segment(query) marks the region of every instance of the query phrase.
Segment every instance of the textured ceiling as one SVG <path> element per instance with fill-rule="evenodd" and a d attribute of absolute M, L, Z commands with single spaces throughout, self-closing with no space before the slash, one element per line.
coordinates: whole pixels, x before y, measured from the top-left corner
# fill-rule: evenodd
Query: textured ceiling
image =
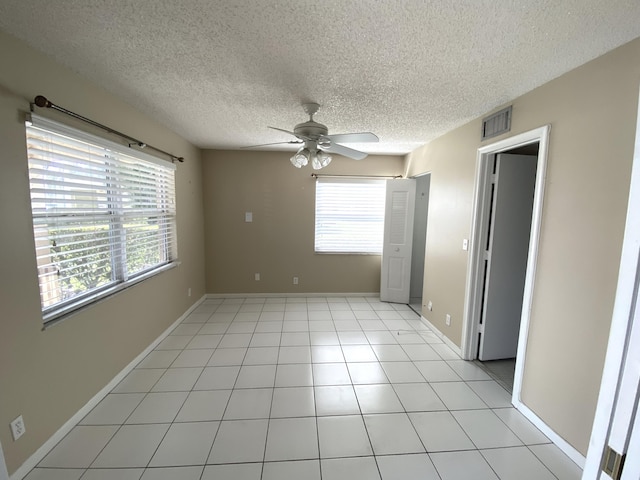
<path fill-rule="evenodd" d="M 358 146 L 371 153 L 404 153 L 640 35 L 640 1 L 634 0 L 461 0 L 453 1 L 399 0 L 178 0 L 17 0 L 0 2 L 0 29 L 21 39 L 153 117 L 202 148 L 236 149 L 248 145 L 291 140 L 287 134 L 267 129 L 269 125 L 292 130 L 295 124 L 308 120 L 300 105 L 306 100 L 322 104 L 316 120 L 327 125 L 330 133 L 372 131 L 382 139 L 379 145 Z"/>

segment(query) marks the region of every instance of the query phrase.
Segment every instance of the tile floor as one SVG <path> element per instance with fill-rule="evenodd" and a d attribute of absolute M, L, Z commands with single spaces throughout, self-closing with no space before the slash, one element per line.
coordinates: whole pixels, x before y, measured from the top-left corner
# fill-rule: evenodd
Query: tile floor
<path fill-rule="evenodd" d="M 476 360 L 476 364 L 482 368 L 487 373 L 499 384 L 510 393 L 513 391 L 516 358 L 488 361 L 483 362 Z"/>
<path fill-rule="evenodd" d="M 312 480 L 467 480 L 511 480 L 580 479 L 580 470 L 510 404 L 510 396 L 474 363 L 462 361 L 426 327 L 408 306 L 382 303 L 372 298 L 308 298 L 244 298 L 208 299 L 202 303 L 99 404 L 28 475 L 26 480 L 261 480 L 307 479 Z"/>

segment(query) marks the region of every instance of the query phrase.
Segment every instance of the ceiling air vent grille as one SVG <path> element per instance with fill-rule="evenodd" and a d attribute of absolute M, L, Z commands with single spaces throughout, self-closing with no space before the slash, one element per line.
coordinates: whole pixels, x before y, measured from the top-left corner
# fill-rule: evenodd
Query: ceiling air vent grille
<path fill-rule="evenodd" d="M 482 134 L 481 141 L 501 134 L 510 131 L 511 126 L 512 106 L 510 106 L 487 117 L 482 120 Z"/>

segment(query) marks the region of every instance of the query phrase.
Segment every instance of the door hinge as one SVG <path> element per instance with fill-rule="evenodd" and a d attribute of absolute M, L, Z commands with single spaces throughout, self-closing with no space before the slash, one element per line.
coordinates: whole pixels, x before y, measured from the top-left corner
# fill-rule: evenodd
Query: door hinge
<path fill-rule="evenodd" d="M 478 333 L 479 333 L 483 334 L 484 332 L 484 323 L 483 325 L 482 323 L 478 325 Z"/>
<path fill-rule="evenodd" d="M 626 458 L 626 454 L 620 454 L 615 451 L 609 446 L 607 446 L 604 451 L 601 469 L 605 473 L 609 475 L 613 480 L 619 480 L 621 477 L 624 464 Z"/>

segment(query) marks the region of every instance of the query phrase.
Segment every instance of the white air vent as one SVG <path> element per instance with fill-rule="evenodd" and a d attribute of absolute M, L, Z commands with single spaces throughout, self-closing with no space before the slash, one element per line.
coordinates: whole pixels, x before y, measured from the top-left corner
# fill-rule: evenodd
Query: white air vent
<path fill-rule="evenodd" d="M 511 126 L 512 106 L 510 106 L 493 114 L 483 119 L 482 124 L 482 134 L 481 141 L 501 134 L 510 131 Z"/>

